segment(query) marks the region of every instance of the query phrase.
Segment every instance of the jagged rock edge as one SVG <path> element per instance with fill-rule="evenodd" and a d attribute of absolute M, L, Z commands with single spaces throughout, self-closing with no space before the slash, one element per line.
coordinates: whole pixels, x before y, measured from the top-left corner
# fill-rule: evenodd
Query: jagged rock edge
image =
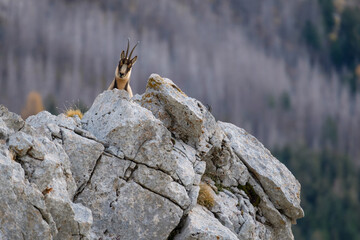
<path fill-rule="evenodd" d="M 231 147 L 234 152 L 236 155 L 243 163 L 247 168 L 249 172 L 254 179 L 257 183 L 268 196 L 268 194 L 266 190 L 261 183 L 256 174 L 254 171 L 234 149 L 235 148 Z M 293 218 L 291 218 L 285 214 L 284 210 L 280 208 L 280 209 L 275 207 L 277 206 L 272 202 L 271 198 L 268 199 L 273 203 L 274 208 L 282 215 L 291 220 Z"/>

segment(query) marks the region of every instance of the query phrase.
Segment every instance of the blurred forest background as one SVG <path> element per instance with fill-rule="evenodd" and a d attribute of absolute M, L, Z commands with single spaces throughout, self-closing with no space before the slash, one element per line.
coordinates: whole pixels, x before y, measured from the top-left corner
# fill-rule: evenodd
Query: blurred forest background
<path fill-rule="evenodd" d="M 302 184 L 302 203 L 306 216 L 293 228 L 296 239 L 360 239 L 360 10 L 360 0 L 164 0 L 149 1 L 145 0 L 0 0 L 0 102 L 15 112 L 25 114 L 26 97 L 32 90 L 40 94 L 45 109 L 55 114 L 61 112 L 75 104 L 85 109 L 89 107 L 96 96 L 107 88 L 113 78 L 116 64 L 129 36 L 132 42 L 141 41 L 135 52 L 138 58 L 133 70 L 131 83 L 134 93 L 143 94 L 148 76 L 154 72 L 171 79 L 190 96 L 196 98 L 209 105 L 217 119 L 234 123 L 256 136 L 261 141 L 292 171 Z M 32 93 L 39 106 L 34 109 L 43 109 L 36 93 Z"/>

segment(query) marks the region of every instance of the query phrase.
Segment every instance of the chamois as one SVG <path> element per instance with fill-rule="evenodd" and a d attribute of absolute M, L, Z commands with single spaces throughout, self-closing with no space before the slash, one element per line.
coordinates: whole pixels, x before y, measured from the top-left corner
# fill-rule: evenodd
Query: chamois
<path fill-rule="evenodd" d="M 132 60 L 131 57 L 133 52 L 139 42 L 137 42 L 135 46 L 133 48 L 128 57 L 129 49 L 129 44 L 130 46 L 129 39 L 128 40 L 126 55 L 123 49 L 122 53 L 121 51 L 120 60 L 115 71 L 115 77 L 108 88 L 108 90 L 111 90 L 115 88 L 119 89 L 123 89 L 127 91 L 129 93 L 130 97 L 130 99 L 133 95 L 131 88 L 129 83 L 131 74 L 132 68 L 137 59 L 136 55 Z"/>

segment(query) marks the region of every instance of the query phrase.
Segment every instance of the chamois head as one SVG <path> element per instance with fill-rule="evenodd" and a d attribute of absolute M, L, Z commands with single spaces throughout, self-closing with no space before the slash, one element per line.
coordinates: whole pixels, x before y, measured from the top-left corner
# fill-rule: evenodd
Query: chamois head
<path fill-rule="evenodd" d="M 132 54 L 139 42 L 137 42 L 135 46 L 133 48 L 128 57 L 129 49 L 129 38 L 128 41 L 126 53 L 125 54 L 124 49 L 121 53 L 120 60 L 116 70 L 116 76 L 123 79 L 126 78 L 130 77 L 130 75 L 132 67 L 136 61 L 137 60 L 137 56 L 131 59 Z"/>

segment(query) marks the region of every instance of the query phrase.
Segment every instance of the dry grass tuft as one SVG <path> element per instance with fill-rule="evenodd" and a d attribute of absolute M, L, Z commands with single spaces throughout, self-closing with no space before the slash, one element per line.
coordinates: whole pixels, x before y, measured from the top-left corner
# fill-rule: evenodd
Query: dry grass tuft
<path fill-rule="evenodd" d="M 66 111 L 65 115 L 69 117 L 74 117 L 76 114 L 81 120 L 83 116 L 83 112 L 82 114 L 81 110 L 77 109 L 70 109 Z"/>
<path fill-rule="evenodd" d="M 198 199 L 197 198 L 197 203 L 201 205 L 206 207 L 206 208 L 210 209 L 214 206 L 215 202 L 213 194 L 213 190 L 212 189 L 209 185 L 204 183 L 200 183 L 200 189 Z"/>

